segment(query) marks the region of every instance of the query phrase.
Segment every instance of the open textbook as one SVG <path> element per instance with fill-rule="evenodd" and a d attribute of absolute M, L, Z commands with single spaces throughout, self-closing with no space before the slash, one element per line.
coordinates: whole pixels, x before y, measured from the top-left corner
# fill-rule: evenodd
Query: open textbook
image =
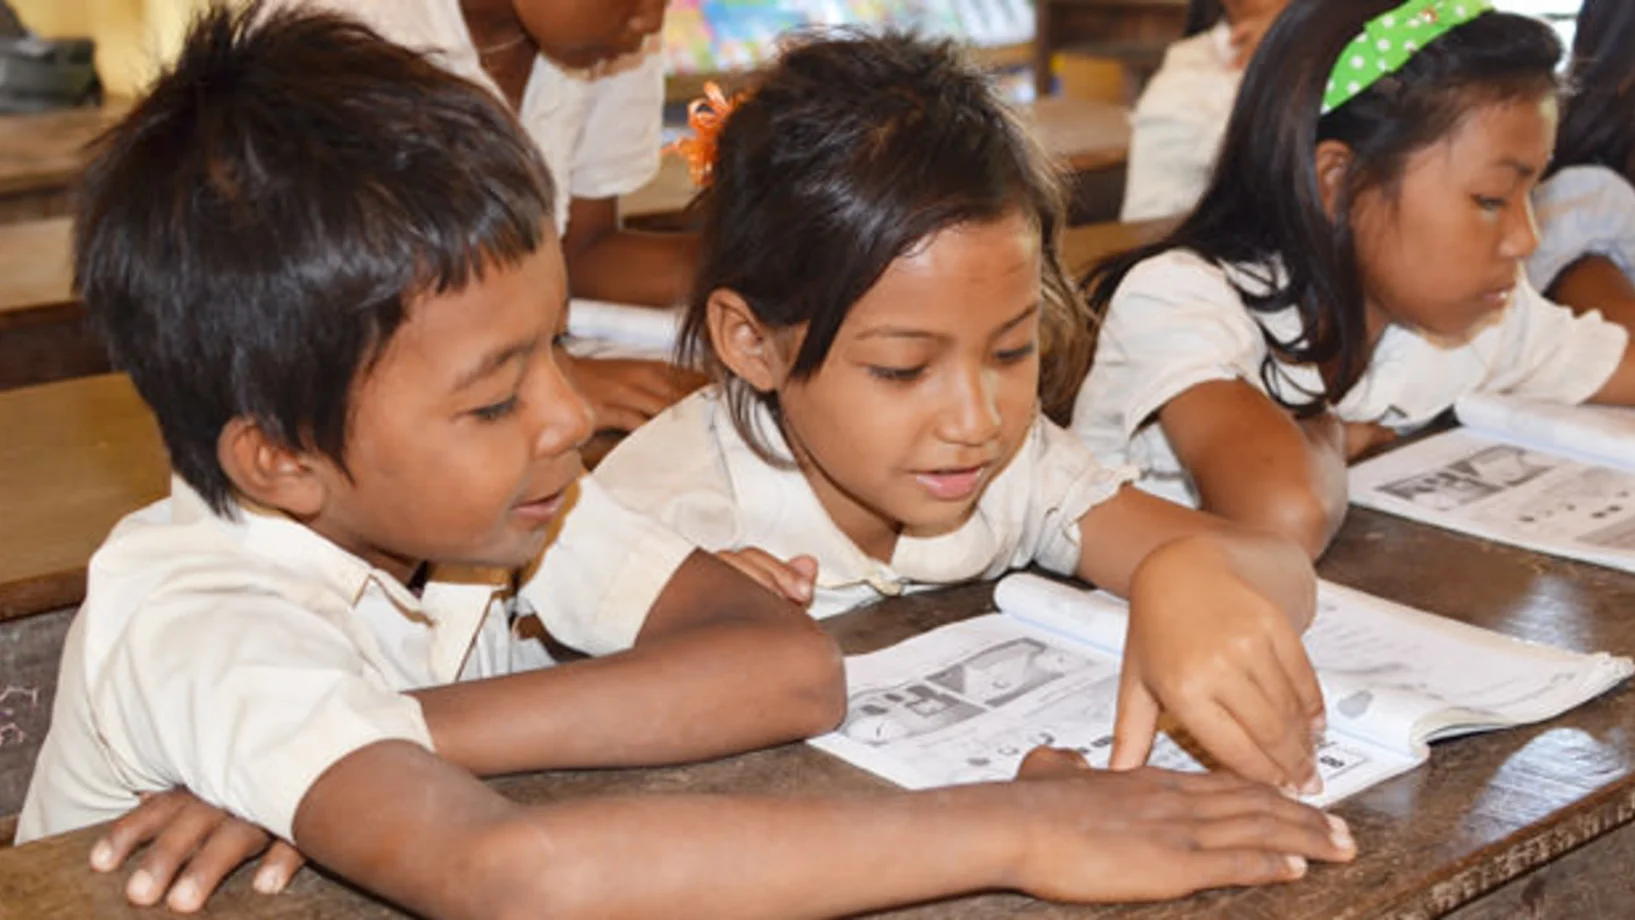
<path fill-rule="evenodd" d="M 1460 400 L 1455 411 L 1464 426 L 1393 450 L 1351 468 L 1350 491 L 1353 503 L 1500 542 L 1635 572 L 1635 410 L 1592 406 L 1565 406 L 1501 396 L 1479 395 Z"/>
<path fill-rule="evenodd" d="M 657 360 L 671 360 L 682 320 L 682 310 L 678 308 L 659 308 L 575 298 L 569 304 L 566 348 L 578 358 L 633 358 Z"/>
<path fill-rule="evenodd" d="M 1026 752 L 1041 744 L 1076 749 L 1101 768 L 1110 757 L 1127 608 L 1122 600 L 1028 574 L 1014 574 L 999 583 L 994 598 L 1001 611 L 945 626 L 883 650 L 846 659 L 849 707 L 841 728 L 810 743 L 909 789 L 1012 778 Z M 1629 658 L 1575 653 L 1531 643 L 1421 612 L 1327 582 L 1320 584 L 1317 618 L 1303 639 L 1324 691 L 1329 726 L 1317 754 L 1324 790 L 1308 800 L 1320 805 L 1336 801 L 1425 762 L 1431 740 L 1543 720 L 1596 696 L 1635 671 Z M 1186 742 L 1161 733 L 1149 763 L 1175 769 L 1203 769 Z"/>

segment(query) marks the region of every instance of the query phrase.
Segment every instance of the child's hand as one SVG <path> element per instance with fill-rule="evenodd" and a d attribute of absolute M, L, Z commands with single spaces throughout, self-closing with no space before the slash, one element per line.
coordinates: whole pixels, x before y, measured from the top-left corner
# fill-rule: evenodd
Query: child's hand
<path fill-rule="evenodd" d="M 1270 788 L 1226 773 L 1188 774 L 1145 768 L 1119 773 L 1091 770 L 1076 753 L 1040 747 L 1023 760 L 1016 786 L 1029 787 L 1025 804 L 1038 817 L 1018 869 L 1016 887 L 1038 897 L 1066 901 L 1121 901 L 1170 899 L 1208 888 L 1290 881 L 1304 876 L 1307 860 L 1348 861 L 1355 856 L 1355 844 L 1345 822 L 1283 796 Z"/>
<path fill-rule="evenodd" d="M 1127 769 L 1141 765 L 1148 757 L 1161 710 L 1167 710 L 1222 766 L 1251 779 L 1311 794 L 1321 789 L 1315 766 L 1315 734 L 1324 726 L 1322 691 L 1298 637 L 1310 617 L 1315 587 L 1309 564 L 1293 545 L 1250 534 L 1231 537 L 1212 535 L 1179 539 L 1153 552 L 1137 571 L 1130 590 L 1131 614 L 1123 668 L 1111 768 Z"/>
<path fill-rule="evenodd" d="M 798 555 L 784 562 L 758 548 L 750 547 L 744 549 L 719 551 L 716 555 L 773 592 L 803 607 L 812 600 L 817 568 L 817 561 L 812 556 Z"/>
<path fill-rule="evenodd" d="M 115 821 L 108 832 L 91 848 L 90 865 L 95 871 L 110 872 L 119 868 L 141 845 L 152 844 L 126 885 L 127 900 L 138 906 L 153 906 L 162 900 L 173 911 L 188 913 L 200 910 L 222 881 L 237 865 L 265 852 L 252 884 L 256 891 L 273 895 L 283 890 L 305 859 L 290 843 L 273 840 L 266 831 L 199 800 L 184 788 L 144 797 L 135 809 Z"/>
<path fill-rule="evenodd" d="M 559 349 L 555 358 L 578 393 L 593 407 L 596 430 L 633 430 L 701 386 L 707 380 L 703 375 L 662 361 L 574 358 Z"/>

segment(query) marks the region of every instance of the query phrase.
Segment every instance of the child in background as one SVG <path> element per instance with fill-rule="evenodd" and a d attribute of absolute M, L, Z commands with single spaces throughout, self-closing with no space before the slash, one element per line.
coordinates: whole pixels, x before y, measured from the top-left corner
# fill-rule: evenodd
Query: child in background
<path fill-rule="evenodd" d="M 667 307 L 685 297 L 696 256 L 696 239 L 692 234 L 635 232 L 621 227 L 617 198 L 645 186 L 658 170 L 664 96 L 663 61 L 655 46 L 664 20 L 665 0 L 279 0 L 281 4 L 314 6 L 354 15 L 394 42 L 431 53 L 433 60 L 458 75 L 479 84 L 510 105 L 558 181 L 553 209 L 568 271 L 570 297 Z M 699 385 L 702 379 L 662 361 L 559 356 L 577 389 L 592 403 L 598 429 L 630 430 Z"/>
<path fill-rule="evenodd" d="M 1534 195 L 1540 239 L 1538 250 L 1526 261 L 1529 279 L 1550 298 L 1579 310 L 1598 309 L 1610 319 L 1635 329 L 1635 163 L 1635 4 L 1624 0 L 1586 0 L 1579 14 L 1568 87 L 1553 163 Z"/>
<path fill-rule="evenodd" d="M 1124 487 L 1128 473 L 1105 468 L 1039 409 L 1065 410 L 1083 366 L 1086 324 L 1056 257 L 1063 210 L 1056 177 L 985 81 L 950 44 L 843 34 L 793 45 L 693 149 L 711 168 L 703 199 L 700 274 L 683 328 L 683 360 L 702 362 L 718 381 L 634 432 L 599 465 L 595 480 L 628 506 L 650 514 L 804 602 L 820 617 L 904 591 L 992 578 L 1031 562 L 1129 596 L 1133 613 L 1111 765 L 1126 768 L 1145 761 L 1160 708 L 1172 712 L 1219 761 L 1246 776 L 1295 788 L 1317 789 L 1311 737 L 1323 702 L 1298 637 L 1312 612 L 1314 583 L 1308 560 L 1289 542 L 1263 538 Z"/>
<path fill-rule="evenodd" d="M 1242 75 L 1263 34 L 1288 0 L 1193 0 L 1191 16 L 1203 30 L 1169 46 L 1160 67 L 1145 87 L 1133 113 L 1125 195 L 1120 220 L 1135 221 L 1167 217 L 1189 211 L 1207 187 Z M 1211 19 L 1200 14 L 1205 6 L 1217 15 Z"/>
<path fill-rule="evenodd" d="M 68 636 L 53 720 L 18 829 L 25 840 L 111 818 L 147 794 L 185 785 L 211 806 L 174 810 L 128 890 L 134 900 L 196 910 L 227 869 L 267 841 L 258 824 L 349 880 L 428 918 L 833 915 L 992 887 L 1075 900 L 1150 898 L 1299 876 L 1306 857 L 1347 858 L 1352 849 L 1342 824 L 1236 777 L 1094 774 L 1075 754 L 1036 751 L 1019 781 L 928 793 L 793 799 L 731 794 L 603 797 L 523 808 L 474 777 L 542 768 L 631 766 L 709 758 L 823 731 L 841 718 L 844 694 L 836 650 L 807 616 L 652 521 L 622 508 L 591 482 L 574 489 L 588 414 L 556 368 L 550 346 L 566 295 L 548 174 L 532 144 L 489 94 L 341 16 L 214 9 L 191 32 L 177 64 L 112 132 L 87 169 L 76 228 L 76 279 L 105 339 L 157 415 L 178 474 L 171 498 L 125 518 L 92 560 L 87 600 Z M 552 636 L 601 658 L 547 668 L 535 615 Z M 554 517 L 571 502 L 574 527 L 543 548 Z M 112 846 L 97 853 L 104 869 L 126 855 Z"/>
<path fill-rule="evenodd" d="M 1557 38 L 1541 21 L 1492 11 L 1483 0 L 1294 0 L 1270 31 L 1246 74 L 1218 170 L 1197 209 L 1165 240 L 1102 264 L 1085 280 L 1093 307 L 1103 314 L 1095 360 L 1075 407 L 1073 429 L 1100 455 L 1139 466 L 1150 490 L 1299 541 L 1314 557 L 1329 543 L 1346 507 L 1346 462 L 1360 452 L 1432 419 L 1468 392 L 1496 391 L 1558 401 L 1626 404 L 1635 399 L 1635 367 L 1627 357 L 1625 330 L 1592 314 L 1579 317 L 1542 299 L 1519 269 L 1536 244 L 1529 194 L 1549 162 L 1555 134 Z"/>

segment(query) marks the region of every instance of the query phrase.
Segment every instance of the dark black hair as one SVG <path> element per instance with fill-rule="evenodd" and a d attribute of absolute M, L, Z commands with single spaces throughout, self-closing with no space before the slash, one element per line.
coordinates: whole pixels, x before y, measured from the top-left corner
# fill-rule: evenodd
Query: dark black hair
<path fill-rule="evenodd" d="M 1088 362 L 1088 318 L 1056 255 L 1064 213 L 1059 177 L 1030 136 L 996 95 L 988 80 L 953 44 L 900 33 L 874 35 L 842 30 L 809 33 L 793 41 L 732 112 L 719 135 L 712 182 L 698 199 L 703 219 L 699 265 L 680 344 L 681 363 L 701 365 L 721 382 L 734 422 L 749 443 L 771 460 L 750 419 L 757 399 L 776 409 L 775 395 L 756 393 L 722 366 L 709 339 L 706 307 L 712 291 L 728 288 L 744 298 L 761 322 L 774 329 L 808 327 L 791 372 L 799 380 L 820 368 L 847 313 L 896 259 L 942 229 L 1019 213 L 1038 226 L 1042 241 L 1041 398 L 1047 412 L 1064 419 Z"/>
<path fill-rule="evenodd" d="M 1184 36 L 1192 36 L 1210 29 L 1223 19 L 1224 10 L 1220 0 L 1190 0 L 1183 31 Z"/>
<path fill-rule="evenodd" d="M 1101 262 L 1082 280 L 1094 313 L 1103 314 L 1126 275 L 1137 263 L 1172 249 L 1185 248 L 1214 263 L 1242 265 L 1256 284 L 1238 291 L 1249 310 L 1271 313 L 1295 306 L 1302 321 L 1302 333 L 1287 342 L 1267 338 L 1271 352 L 1260 370 L 1269 395 L 1301 414 L 1315 412 L 1343 397 L 1367 367 L 1368 349 L 1362 282 L 1348 217 L 1357 193 L 1370 188 L 1394 189 L 1409 156 L 1447 136 L 1474 107 L 1557 91 L 1554 68 L 1562 53 L 1559 41 L 1544 22 L 1518 15 L 1488 12 L 1430 42 L 1398 71 L 1384 77 L 1327 115 L 1318 116 L 1332 67 L 1341 51 L 1369 20 L 1400 5 L 1400 0 L 1293 0 L 1268 31 L 1245 74 L 1209 187 L 1194 210 L 1162 241 Z M 1318 142 L 1343 141 L 1354 154 L 1332 221 L 1323 207 L 1314 161 Z M 1323 392 L 1286 392 L 1273 356 L 1295 363 L 1334 366 Z"/>
<path fill-rule="evenodd" d="M 156 414 L 175 470 L 219 512 L 226 514 L 233 488 L 217 459 L 217 439 L 231 418 L 249 417 L 285 446 L 320 451 L 344 466 L 351 392 L 420 295 L 459 289 L 492 264 L 514 264 L 550 237 L 552 182 L 533 144 L 491 94 L 340 15 L 252 6 L 234 13 L 218 5 L 194 21 L 177 61 L 99 145 L 78 189 L 74 279 L 117 367 L 126 371 Z"/>
<path fill-rule="evenodd" d="M 1574 165 L 1600 165 L 1613 169 L 1630 181 L 1635 183 L 1635 3 L 1630 0 L 1585 0 L 1578 17 L 1569 78 L 1572 93 L 1565 105 L 1551 172 Z"/>

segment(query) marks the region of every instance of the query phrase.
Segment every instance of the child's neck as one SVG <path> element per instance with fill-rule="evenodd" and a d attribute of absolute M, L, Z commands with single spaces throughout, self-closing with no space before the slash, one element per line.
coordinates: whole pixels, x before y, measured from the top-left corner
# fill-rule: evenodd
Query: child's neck
<path fill-rule="evenodd" d="M 785 425 L 784 436 L 799 469 L 830 519 L 841 532 L 869 558 L 889 564 L 902 531 L 902 524 L 878 512 L 839 486 L 802 446 L 797 438 L 791 437 Z"/>

